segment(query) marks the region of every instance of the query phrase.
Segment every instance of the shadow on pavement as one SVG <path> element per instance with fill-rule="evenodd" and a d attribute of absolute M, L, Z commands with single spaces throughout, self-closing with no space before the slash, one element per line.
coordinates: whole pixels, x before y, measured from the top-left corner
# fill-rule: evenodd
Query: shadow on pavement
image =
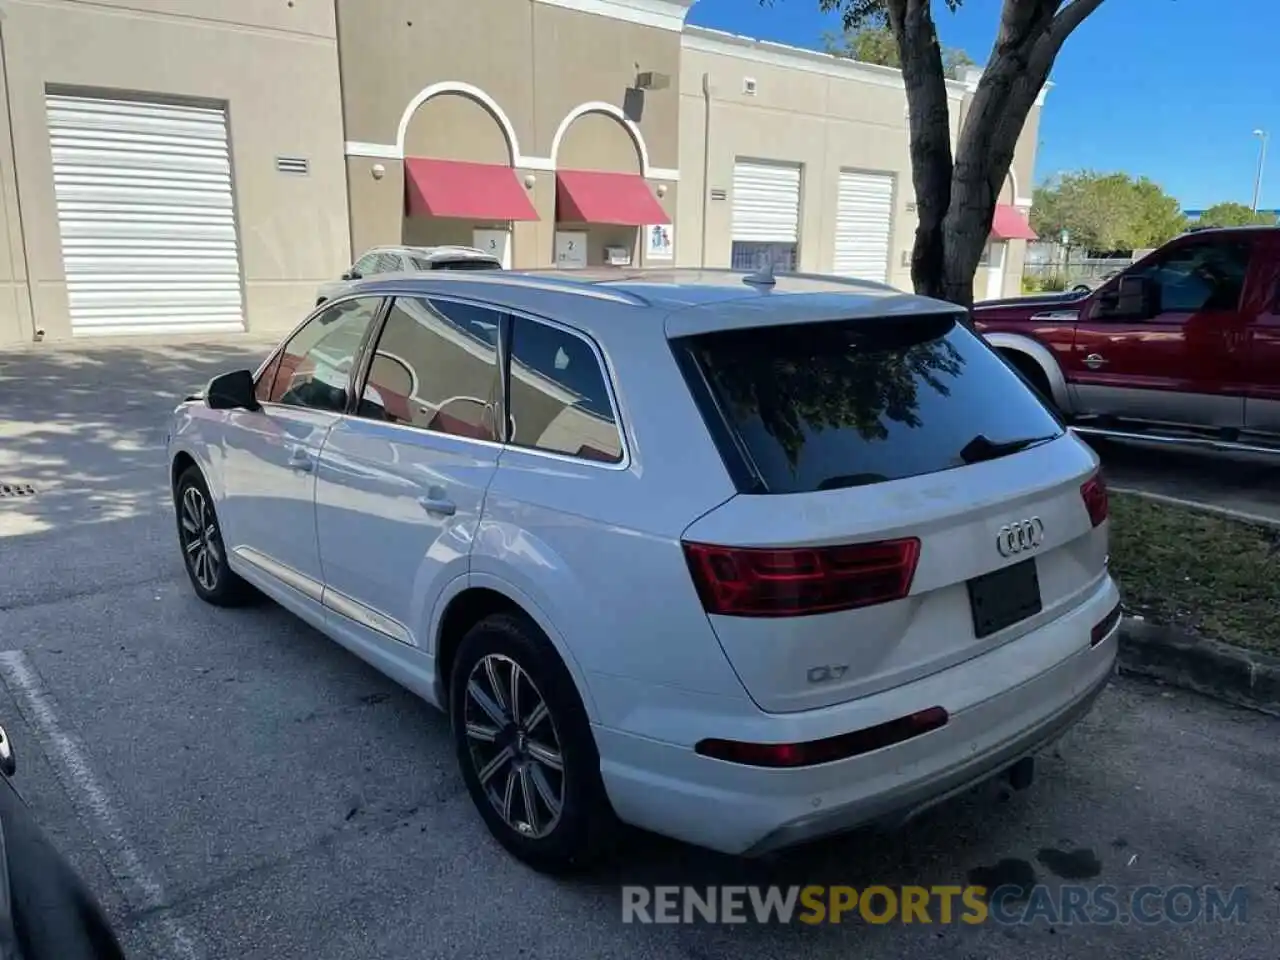
<path fill-rule="evenodd" d="M 142 342 L 58 345 L 0 352 L 0 485 L 34 487 L 34 495 L 0 497 L 0 537 L 43 532 L 72 523 L 136 516 L 166 501 L 163 447 L 167 418 L 175 404 L 218 372 L 255 365 L 267 354 L 273 341 L 246 335 L 207 342 Z"/>

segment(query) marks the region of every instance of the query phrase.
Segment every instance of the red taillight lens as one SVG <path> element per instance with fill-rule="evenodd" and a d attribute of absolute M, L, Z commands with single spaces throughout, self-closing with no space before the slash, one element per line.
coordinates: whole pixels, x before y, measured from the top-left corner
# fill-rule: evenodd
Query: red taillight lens
<path fill-rule="evenodd" d="M 1102 642 L 1121 620 L 1121 608 L 1118 604 L 1106 617 L 1092 628 L 1091 637 L 1091 646 L 1095 646 Z"/>
<path fill-rule="evenodd" d="M 920 543 L 916 537 L 898 540 L 818 548 L 774 549 L 731 547 L 685 542 L 684 551 L 698 592 L 707 613 L 732 616 L 765 617 L 795 616 L 846 610 L 896 600 L 908 595 L 919 557 Z"/>
<path fill-rule="evenodd" d="M 1101 475 L 1096 475 L 1081 486 L 1081 494 L 1090 517 L 1093 528 L 1097 527 L 1108 518 L 1109 510 L 1108 494 L 1105 482 Z"/>
<path fill-rule="evenodd" d="M 949 717 L 944 707 L 936 706 L 873 727 L 820 740 L 793 744 L 758 744 L 716 739 L 703 740 L 696 744 L 695 751 L 701 755 L 734 763 L 758 767 L 789 768 L 809 766 L 841 760 L 897 744 L 945 726 Z"/>

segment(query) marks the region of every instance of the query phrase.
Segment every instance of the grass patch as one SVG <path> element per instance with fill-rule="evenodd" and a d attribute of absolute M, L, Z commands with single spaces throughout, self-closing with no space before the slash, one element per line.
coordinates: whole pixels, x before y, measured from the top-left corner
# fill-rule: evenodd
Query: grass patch
<path fill-rule="evenodd" d="M 1112 572 L 1119 583 L 1126 612 L 1238 646 L 1280 655 L 1280 531 L 1128 494 L 1110 494 Z"/>

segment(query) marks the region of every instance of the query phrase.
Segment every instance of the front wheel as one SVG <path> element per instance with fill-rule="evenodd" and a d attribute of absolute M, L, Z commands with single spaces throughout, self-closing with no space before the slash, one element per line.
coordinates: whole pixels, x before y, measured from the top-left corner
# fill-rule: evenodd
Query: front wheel
<path fill-rule="evenodd" d="M 599 758 L 587 717 L 572 680 L 546 640 L 525 618 L 500 613 L 484 619 L 468 632 L 460 646 L 451 675 L 450 712 L 458 759 L 467 789 L 492 835 L 514 856 L 541 872 L 560 873 L 587 866 L 604 854 L 617 830 L 599 772 Z"/>
<path fill-rule="evenodd" d="M 257 598 L 251 585 L 234 573 L 229 566 L 220 527 L 206 483 L 198 468 L 192 466 L 182 473 L 175 487 L 175 507 L 177 515 L 177 530 L 185 567 L 196 594 L 207 603 L 218 606 L 240 606 Z"/>

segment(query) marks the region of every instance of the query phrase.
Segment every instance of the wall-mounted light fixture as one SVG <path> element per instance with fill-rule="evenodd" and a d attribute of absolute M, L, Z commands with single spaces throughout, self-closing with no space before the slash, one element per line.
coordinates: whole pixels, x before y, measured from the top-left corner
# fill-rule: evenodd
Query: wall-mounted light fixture
<path fill-rule="evenodd" d="M 660 90 L 667 89 L 670 85 L 672 77 L 668 74 L 652 71 L 637 72 L 635 84 L 635 89 L 644 90 Z"/>
<path fill-rule="evenodd" d="M 381 180 L 384 176 L 386 171 L 384 165 L 380 163 L 375 163 L 370 167 L 371 176 L 376 180 Z"/>
<path fill-rule="evenodd" d="M 526 189 L 532 189 L 536 185 L 537 179 L 534 174 L 530 173 L 525 175 L 523 182 Z"/>
<path fill-rule="evenodd" d="M 655 189 L 655 194 L 660 198 L 665 197 L 667 190 L 667 186 L 664 184 L 659 184 Z"/>

